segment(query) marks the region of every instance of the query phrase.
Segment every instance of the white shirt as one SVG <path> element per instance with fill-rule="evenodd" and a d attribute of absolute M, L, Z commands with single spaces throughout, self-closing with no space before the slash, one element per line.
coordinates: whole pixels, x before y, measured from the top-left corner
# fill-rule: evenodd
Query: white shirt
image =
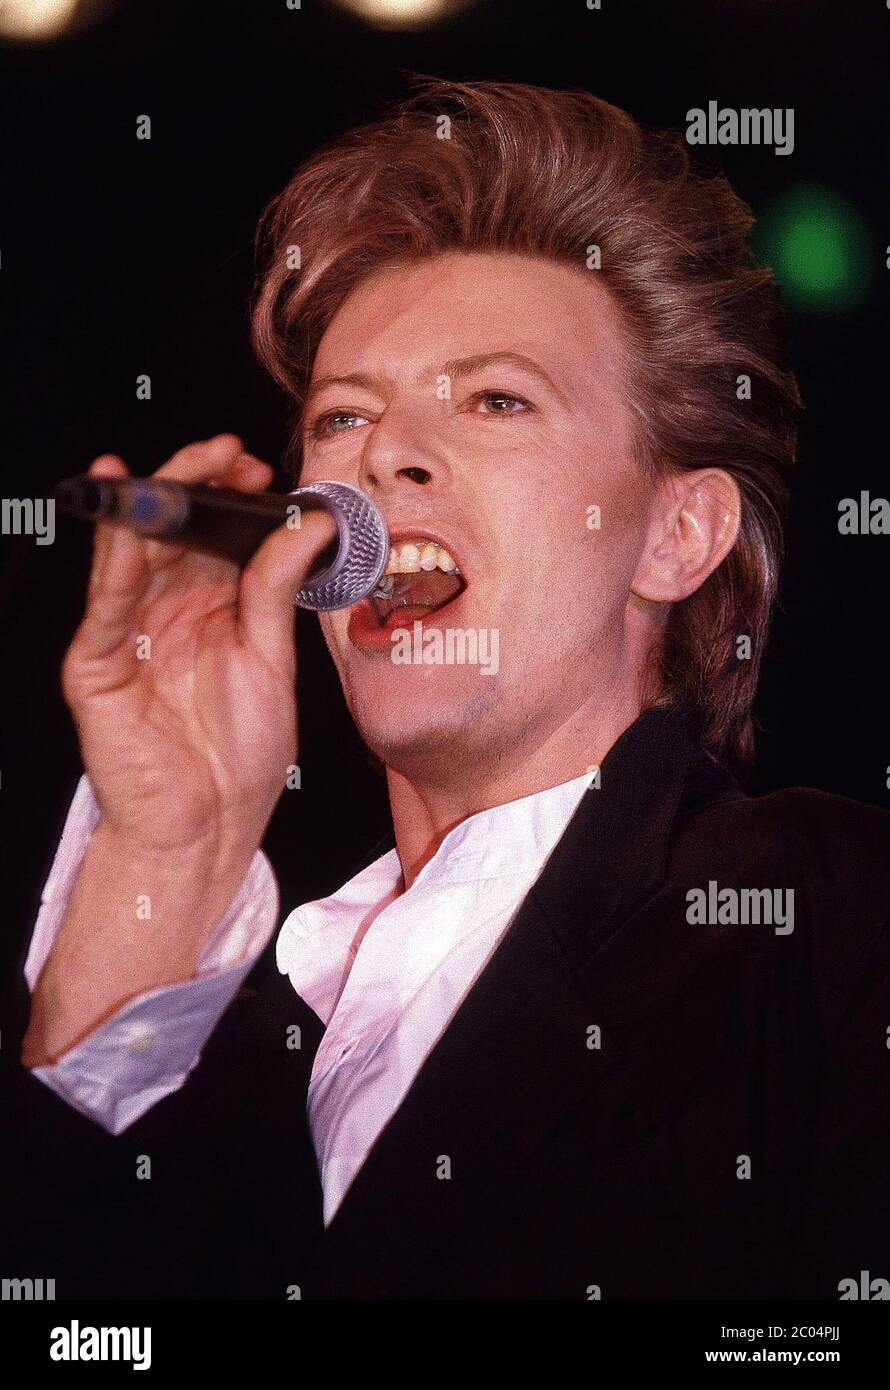
<path fill-rule="evenodd" d="M 324 1221 L 328 1224 L 378 1136 L 399 1105 L 423 1063 L 492 954 L 566 828 L 591 780 L 585 776 L 476 814 L 452 829 L 407 892 L 400 894 L 401 868 L 395 849 L 382 857 L 328 898 L 301 905 L 286 918 L 276 943 L 277 966 L 326 1026 L 312 1069 L 306 1106 L 324 1193 Z M 278 916 L 278 889 L 269 860 L 258 850 L 238 894 L 206 945 L 193 980 L 137 995 L 53 1064 L 34 1068 L 34 1073 L 74 1107 L 117 1135 L 187 1079 L 215 1025 L 270 938 Z M 99 813 L 87 776 L 78 785 L 45 890 L 24 972 L 32 990 L 51 949 Z"/>

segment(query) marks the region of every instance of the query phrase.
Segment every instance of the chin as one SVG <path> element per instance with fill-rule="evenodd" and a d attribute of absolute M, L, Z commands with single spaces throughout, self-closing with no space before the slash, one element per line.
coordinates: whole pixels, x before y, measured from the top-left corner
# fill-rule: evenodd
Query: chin
<path fill-rule="evenodd" d="M 372 752 L 389 767 L 408 776 L 432 776 L 443 773 L 450 782 L 465 764 L 466 758 L 481 755 L 488 743 L 497 740 L 495 730 L 488 739 L 484 731 L 490 726 L 490 714 L 499 707 L 496 690 L 451 691 L 446 699 L 444 692 L 434 690 L 391 692 L 388 699 L 362 699 L 354 688 L 346 691 L 348 707 L 362 739 Z"/>

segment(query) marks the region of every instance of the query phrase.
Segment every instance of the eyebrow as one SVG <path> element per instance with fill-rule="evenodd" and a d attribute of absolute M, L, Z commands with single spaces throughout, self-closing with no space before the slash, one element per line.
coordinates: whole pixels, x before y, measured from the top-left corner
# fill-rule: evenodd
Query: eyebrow
<path fill-rule="evenodd" d="M 568 399 L 546 371 L 532 359 L 517 351 L 500 351 L 447 361 L 443 364 L 442 373 L 455 381 L 472 375 L 490 366 L 505 365 L 516 367 L 535 377 L 565 404 L 568 404 Z"/>
<path fill-rule="evenodd" d="M 329 375 L 313 378 L 309 384 L 306 399 L 329 386 L 346 386 L 357 387 L 371 391 L 379 391 L 381 384 L 387 379 L 374 377 L 363 373 L 354 373 L 342 375 Z"/>
<path fill-rule="evenodd" d="M 441 374 L 453 380 L 464 379 L 490 366 L 505 365 L 516 367 L 535 377 L 565 404 L 569 404 L 568 399 L 546 371 L 532 359 L 519 352 L 505 350 L 449 360 L 442 364 Z M 391 378 L 374 376 L 363 373 L 352 373 L 320 376 L 311 381 L 306 395 L 304 409 L 315 395 L 327 387 L 355 387 L 379 394 L 386 385 L 391 384 Z"/>

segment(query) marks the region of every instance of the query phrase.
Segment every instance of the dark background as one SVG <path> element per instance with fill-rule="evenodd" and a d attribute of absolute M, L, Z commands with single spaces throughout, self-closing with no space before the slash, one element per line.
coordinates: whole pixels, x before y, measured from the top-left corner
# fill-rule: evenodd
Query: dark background
<path fill-rule="evenodd" d="M 758 703 L 760 759 L 752 790 L 803 783 L 886 806 L 890 744 L 884 683 L 888 536 L 840 537 L 837 501 L 862 490 L 890 495 L 883 424 L 887 391 L 885 339 L 886 37 L 890 16 L 880 0 L 841 5 L 802 0 L 606 0 L 598 13 L 581 0 L 478 0 L 447 20 L 410 32 L 381 32 L 324 0 L 290 11 L 285 0 L 178 1 L 121 0 L 94 24 L 49 44 L 0 44 L 3 189 L 0 234 L 4 377 L 3 495 L 39 497 L 102 451 L 121 452 L 134 472 L 150 472 L 181 444 L 226 430 L 242 434 L 250 450 L 275 462 L 287 442 L 285 401 L 252 361 L 248 342 L 253 230 L 262 207 L 317 143 L 407 92 L 407 72 L 584 87 L 628 109 L 644 123 L 681 127 L 691 106 L 795 107 L 795 151 L 783 158 L 766 146 L 708 151 L 759 215 L 793 187 L 819 185 L 846 200 L 859 219 L 863 240 L 851 304 L 794 304 L 796 363 L 805 404 L 783 596 Z M 0 590 L 2 830 L 8 888 L 5 939 L 14 954 L 25 943 L 80 766 L 74 733 L 58 689 L 58 664 L 82 611 L 90 532 L 59 518 L 56 544 L 37 548 L 32 537 L 4 538 Z M 333 890 L 388 826 L 383 783 L 356 741 L 313 617 L 300 620 L 303 790 L 284 794 L 267 839 L 286 905 Z M 136 376 L 151 374 L 153 400 L 136 401 Z M 152 140 L 136 140 L 136 118 L 151 115 Z"/>

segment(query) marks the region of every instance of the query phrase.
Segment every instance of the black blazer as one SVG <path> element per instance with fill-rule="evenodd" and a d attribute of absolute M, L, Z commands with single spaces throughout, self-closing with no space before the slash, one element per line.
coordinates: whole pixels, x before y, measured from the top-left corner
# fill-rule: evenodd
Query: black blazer
<path fill-rule="evenodd" d="M 890 814 L 843 799 L 799 788 L 751 800 L 701 747 L 692 713 L 651 710 L 617 742 L 514 922 L 378 1140 L 327 1231 L 322 1227 L 320 1187 L 305 1115 L 306 1089 L 323 1025 L 277 972 L 268 951 L 221 1022 L 189 1082 L 118 1138 L 74 1113 L 15 1062 L 14 1043 L 4 1027 L 6 1140 L 4 1276 L 56 1278 L 57 1296 L 387 1299 L 837 1298 L 844 1279 L 890 1278 Z M 722 888 L 794 890 L 794 931 L 780 935 L 769 925 L 689 923 L 687 893 L 712 881 Z M 5 1013 L 13 1032 L 23 1030 L 26 1002 L 22 991 Z M 302 1030 L 302 1051 L 287 1048 L 287 1029 L 296 1022 Z M 151 1159 L 151 1180 L 136 1177 L 140 1155 Z"/>

